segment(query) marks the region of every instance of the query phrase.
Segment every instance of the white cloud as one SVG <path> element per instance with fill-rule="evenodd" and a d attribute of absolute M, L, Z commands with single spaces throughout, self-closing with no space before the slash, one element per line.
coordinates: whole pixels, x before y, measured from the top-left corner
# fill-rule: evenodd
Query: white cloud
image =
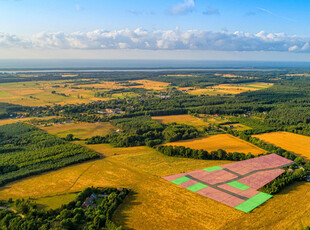
<path fill-rule="evenodd" d="M 5 48 L 18 48 L 65 49 L 96 50 L 109 49 L 127 49 L 150 50 L 198 50 L 221 51 L 270 51 L 291 52 L 300 53 L 298 52 L 310 53 L 310 37 L 292 36 L 285 35 L 284 33 L 267 33 L 263 31 L 253 34 L 240 31 L 236 31 L 232 33 L 226 31 L 218 32 L 195 30 L 189 30 L 183 31 L 178 28 L 171 30 L 158 30 L 150 31 L 139 28 L 134 30 L 129 29 L 109 31 L 100 29 L 87 32 L 80 32 L 64 33 L 60 32 L 50 33 L 43 32 L 38 34 L 33 35 L 31 39 L 28 39 L 8 34 L 0 33 L 0 47 Z"/>
<path fill-rule="evenodd" d="M 169 9 L 167 10 L 168 14 L 175 15 L 184 15 L 189 13 L 192 12 L 195 6 L 196 5 L 194 0 L 184 0 L 184 1 L 173 6 Z"/>
<path fill-rule="evenodd" d="M 218 9 L 216 8 L 210 8 L 206 9 L 203 13 L 205 15 L 220 15 L 220 13 Z"/>

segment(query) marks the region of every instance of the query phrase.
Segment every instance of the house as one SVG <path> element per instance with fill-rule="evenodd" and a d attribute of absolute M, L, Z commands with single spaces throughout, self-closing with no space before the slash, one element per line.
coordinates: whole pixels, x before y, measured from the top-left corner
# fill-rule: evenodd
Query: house
<path fill-rule="evenodd" d="M 309 182 L 310 182 L 310 175 L 306 176 L 306 181 Z"/>
<path fill-rule="evenodd" d="M 229 125 L 229 128 L 232 129 L 235 127 L 233 125 Z"/>
<path fill-rule="evenodd" d="M 214 114 L 215 118 L 216 117 L 220 116 L 218 114 Z"/>
<path fill-rule="evenodd" d="M 65 123 L 72 123 L 72 121 L 68 120 L 69 121 L 65 121 Z"/>

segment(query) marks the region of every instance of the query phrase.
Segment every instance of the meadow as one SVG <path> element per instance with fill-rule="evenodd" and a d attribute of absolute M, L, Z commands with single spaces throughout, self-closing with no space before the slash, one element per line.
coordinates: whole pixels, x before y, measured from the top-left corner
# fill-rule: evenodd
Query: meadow
<path fill-rule="evenodd" d="M 302 135 L 286 132 L 273 132 L 271 133 L 266 133 L 258 135 L 254 135 L 254 137 L 256 137 L 268 143 L 270 143 L 280 147 L 288 151 L 290 151 L 306 158 L 309 160 L 310 158 L 310 137 Z"/>
<path fill-rule="evenodd" d="M 241 152 L 246 154 L 250 152 L 254 155 L 259 155 L 257 154 L 265 153 L 266 151 L 255 146 L 245 141 L 231 135 L 227 134 L 218 134 L 220 135 L 216 135 L 205 137 L 204 137 L 193 139 L 167 143 L 164 145 L 183 146 L 188 147 L 194 149 L 202 149 L 206 150 L 210 152 L 215 150 L 222 149 L 228 152 Z"/>
<path fill-rule="evenodd" d="M 190 94 L 195 95 L 211 95 L 232 95 L 239 94 L 244 92 L 255 91 L 265 89 L 272 86 L 273 85 L 272 83 L 268 83 L 256 82 L 257 83 L 239 84 L 222 84 L 214 86 L 207 87 L 205 88 L 185 87 L 179 88 L 179 90 L 185 91 Z"/>
<path fill-rule="evenodd" d="M 130 92 L 116 93 L 108 97 L 101 98 L 95 97 L 95 92 L 100 91 L 100 92 L 113 90 L 117 89 L 142 88 L 149 90 L 164 90 L 170 83 L 147 80 L 140 80 L 128 81 L 129 86 L 127 83 L 112 81 L 95 81 L 87 79 L 81 79 L 77 80 L 71 79 L 73 80 L 40 81 L 5 83 L 1 83 L 0 88 L 0 102 L 4 102 L 26 106 L 39 106 L 59 104 L 62 105 L 68 104 L 89 103 L 98 100 L 108 100 L 118 98 L 135 97 L 140 95 Z M 67 77 L 69 76 L 65 75 L 63 76 Z"/>
<path fill-rule="evenodd" d="M 261 226 L 268 226 L 268 229 L 282 229 L 286 227 L 293 229 L 299 229 L 310 223 L 309 214 L 309 198 L 310 184 L 298 183 L 287 188 L 281 193 L 250 213 L 246 214 L 177 186 L 162 179 L 163 176 L 229 163 L 228 161 L 209 161 L 169 157 L 163 155 L 148 147 L 139 147 L 140 151 L 134 151 L 123 154 L 121 149 L 114 149 L 119 154 L 110 157 L 65 168 L 10 184 L 2 188 L 0 192 L 0 199 L 4 199 L 20 197 L 34 197 L 41 206 L 47 208 L 56 206 L 71 199 L 72 193 L 79 191 L 88 186 L 99 186 L 124 187 L 134 189 L 116 212 L 113 219 L 118 225 L 122 225 L 127 229 L 190 229 L 194 226 L 200 229 L 261 229 Z M 101 152 L 105 152 L 104 147 Z"/>
<path fill-rule="evenodd" d="M 190 125 L 195 127 L 199 130 L 201 131 L 203 128 L 204 127 L 208 126 L 208 124 L 201 120 L 203 119 L 199 118 L 186 114 L 184 115 L 179 115 L 161 116 L 156 116 L 152 117 L 152 119 L 164 124 L 173 123 L 171 122 L 186 124 L 186 125 Z"/>
<path fill-rule="evenodd" d="M 76 123 L 66 123 L 60 124 L 44 127 L 40 127 L 41 129 L 46 131 L 50 134 L 52 134 L 62 138 L 67 136 L 69 134 L 73 134 L 75 138 L 84 139 L 92 137 L 97 135 L 104 136 L 116 130 L 116 126 L 115 128 L 111 123 L 107 122 L 88 123 L 86 122 L 78 122 Z"/>

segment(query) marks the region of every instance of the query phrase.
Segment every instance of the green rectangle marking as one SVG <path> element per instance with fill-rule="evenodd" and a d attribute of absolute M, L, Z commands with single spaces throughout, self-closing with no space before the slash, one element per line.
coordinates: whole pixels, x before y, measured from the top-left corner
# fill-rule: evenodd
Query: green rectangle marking
<path fill-rule="evenodd" d="M 250 187 L 237 181 L 233 181 L 228 183 L 227 184 L 235 188 L 239 189 L 243 191 L 249 189 Z"/>
<path fill-rule="evenodd" d="M 224 169 L 222 167 L 218 166 L 213 166 L 215 167 L 211 167 L 203 169 L 204 170 L 208 172 L 218 171 L 219 170 Z"/>
<path fill-rule="evenodd" d="M 209 186 L 202 183 L 199 182 L 195 184 L 188 187 L 186 188 L 191 191 L 196 192 L 204 188 L 208 187 Z"/>
<path fill-rule="evenodd" d="M 250 201 L 251 199 L 251 202 L 259 204 L 259 205 L 265 202 L 272 197 L 272 195 L 261 192 L 257 194 L 249 199 Z"/>
<path fill-rule="evenodd" d="M 178 185 L 187 181 L 190 180 L 190 179 L 185 176 L 184 176 L 182 177 L 181 177 L 172 181 L 171 182 Z"/>
<path fill-rule="evenodd" d="M 251 211 L 260 205 L 255 203 L 254 203 L 249 200 L 251 199 L 249 199 L 244 202 L 240 204 L 235 207 L 234 208 L 243 212 L 247 213 Z"/>
<path fill-rule="evenodd" d="M 250 198 L 244 202 L 240 204 L 233 208 L 244 212 L 247 213 L 251 211 L 265 202 L 273 196 L 265 193 L 260 192 L 260 193 Z"/>

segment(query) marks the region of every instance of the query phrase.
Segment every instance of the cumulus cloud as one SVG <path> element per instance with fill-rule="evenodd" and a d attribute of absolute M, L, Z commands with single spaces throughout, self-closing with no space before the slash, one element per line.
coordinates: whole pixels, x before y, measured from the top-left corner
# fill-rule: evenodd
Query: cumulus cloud
<path fill-rule="evenodd" d="M 173 6 L 169 9 L 168 9 L 167 13 L 173 15 L 184 15 L 189 13 L 192 12 L 196 5 L 194 0 L 184 0 L 184 1 Z"/>
<path fill-rule="evenodd" d="M 152 50 L 203 50 L 226 51 L 271 51 L 294 52 L 301 52 L 310 53 L 310 37 L 290 36 L 283 33 L 267 33 L 263 31 L 254 34 L 238 31 L 232 33 L 225 31 L 217 32 L 198 30 L 189 30 L 183 31 L 178 28 L 171 30 L 158 30 L 150 31 L 139 28 L 134 30 L 125 29 L 121 30 L 109 31 L 100 29 L 87 32 L 80 32 L 64 33 L 60 32 L 50 33 L 41 33 L 33 35 L 31 39 L 22 38 L 12 35 L 0 33 L 0 47 L 46 48 L 55 49 L 129 49 Z"/>
<path fill-rule="evenodd" d="M 204 15 L 219 15 L 220 14 L 218 9 L 214 8 L 209 8 L 204 11 L 203 12 Z"/>

